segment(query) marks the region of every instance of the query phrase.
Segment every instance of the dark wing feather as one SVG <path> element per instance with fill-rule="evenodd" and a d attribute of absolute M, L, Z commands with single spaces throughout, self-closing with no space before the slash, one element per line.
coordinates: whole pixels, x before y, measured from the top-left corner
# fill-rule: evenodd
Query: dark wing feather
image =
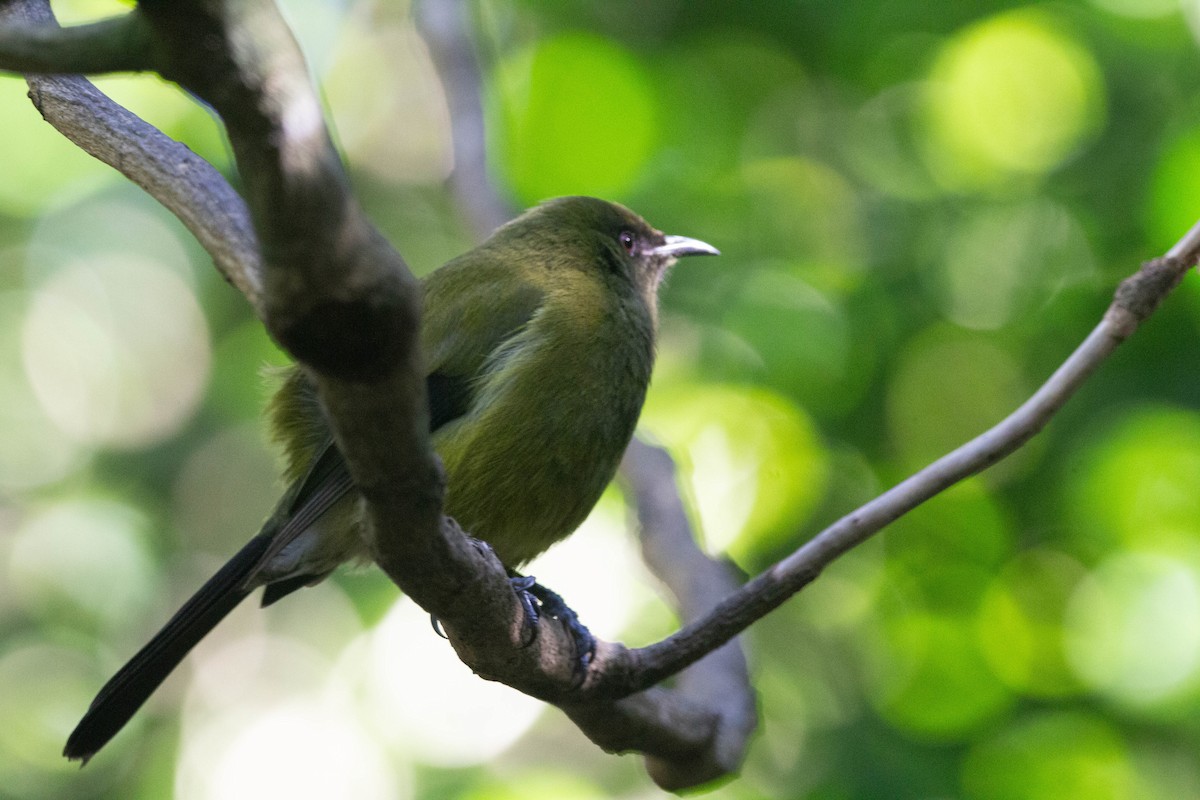
<path fill-rule="evenodd" d="M 85 762 L 117 733 L 193 647 L 250 592 L 244 584 L 269 542 L 268 537 L 260 534 L 252 539 L 190 598 L 149 642 L 105 684 L 65 744 L 64 756 Z"/>
<path fill-rule="evenodd" d="M 427 377 L 427 397 L 430 414 L 430 432 L 434 432 L 449 422 L 462 416 L 469 410 L 472 398 L 470 381 L 462 376 L 451 375 L 441 372 L 434 372 Z"/>

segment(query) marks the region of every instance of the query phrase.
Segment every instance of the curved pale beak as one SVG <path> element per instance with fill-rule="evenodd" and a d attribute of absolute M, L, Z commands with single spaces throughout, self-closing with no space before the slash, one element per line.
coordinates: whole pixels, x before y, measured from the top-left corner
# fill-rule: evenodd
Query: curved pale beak
<path fill-rule="evenodd" d="M 663 244 L 653 249 L 654 255 L 669 258 L 676 258 L 693 255 L 717 255 L 721 254 L 715 247 L 697 239 L 681 236 L 667 235 Z"/>

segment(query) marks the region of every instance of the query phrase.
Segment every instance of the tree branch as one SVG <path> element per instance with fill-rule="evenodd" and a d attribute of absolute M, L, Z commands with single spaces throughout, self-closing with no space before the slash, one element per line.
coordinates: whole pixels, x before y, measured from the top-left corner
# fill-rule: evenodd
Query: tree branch
<path fill-rule="evenodd" d="M 111 100 L 86 79 L 76 75 L 28 75 L 31 100 L 45 120 L 84 151 L 119 171 L 176 215 L 213 259 L 219 272 L 242 293 L 261 316 L 262 290 L 261 267 L 258 245 L 244 201 L 213 166 L 181 144 Z M 57 29 L 47 0 L 11 0 L 0 5 L 0 36 L 14 20 L 25 29 Z"/>
<path fill-rule="evenodd" d="M 533 646 L 524 647 L 523 611 L 497 558 L 464 537 L 453 521 L 440 517 L 441 480 L 428 448 L 422 372 L 414 351 L 416 284 L 398 256 L 367 221 L 352 196 L 326 132 L 299 51 L 271 3 L 241 3 L 142 3 L 163 59 L 162 71 L 211 103 L 224 119 L 250 196 L 249 206 L 234 196 L 228 220 L 212 216 L 203 195 L 174 194 L 169 182 L 147 181 L 149 191 L 182 217 L 212 222 L 213 239 L 197 234 L 215 258 L 231 239 L 248 267 L 241 285 L 278 336 L 282 329 L 296 357 L 312 366 L 340 446 L 369 505 L 376 561 L 407 594 L 439 617 L 461 656 L 481 674 L 495 674 L 535 697 L 566 693 L 574 683 L 572 639 L 564 627 L 548 619 Z M 127 124 L 133 118 L 81 79 L 68 78 L 63 100 L 67 119 L 52 116 L 72 140 L 133 175 L 139 175 L 153 155 L 125 149 L 152 128 Z M 46 0 L 12 0 L 0 9 L 7 17 L 51 24 Z M 395 312 L 391 324 L 363 326 L 361 310 L 376 311 L 390 302 Z M 74 109 L 82 95 L 98 97 L 96 124 Z M 377 368 L 333 362 L 340 351 L 354 361 L 359 343 Z M 240 225 L 252 218 L 260 243 L 246 253 Z M 378 357 L 380 350 L 398 354 L 392 359 Z M 121 154 L 132 152 L 132 169 Z"/>
<path fill-rule="evenodd" d="M 482 77 L 475 44 L 469 31 L 467 6 L 463 0 L 425 0 L 416 5 L 415 14 L 422 37 L 427 45 L 442 83 L 449 107 L 454 165 L 450 178 L 450 189 L 477 239 L 481 240 L 513 216 L 512 211 L 497 191 L 489 176 L 486 133 L 482 100 Z"/>
<path fill-rule="evenodd" d="M 120 16 L 94 23 L 64 28 L 34 24 L 12 25 L 0 29 L 0 70 L 14 72 L 52 74 L 98 74 L 114 72 L 143 71 L 154 69 L 152 46 L 153 40 L 140 15 L 135 11 Z M 18 4 L 9 0 L 0 0 L 0 14 L 5 14 L 5 6 Z"/>
<path fill-rule="evenodd" d="M 537 697 L 569 696 L 574 681 L 572 640 L 563 626 L 548 620 L 531 646 L 525 642 L 523 612 L 500 562 L 439 514 L 443 487 L 429 445 L 423 369 L 416 346 L 420 290 L 403 261 L 363 215 L 328 135 L 301 53 L 274 5 L 266 0 L 194 0 L 142 4 L 163 56 L 163 73 L 210 103 L 226 123 L 263 254 L 266 322 L 273 334 L 313 373 L 336 440 L 367 503 L 371 524 L 368 536 L 378 565 L 417 603 L 438 617 L 460 656 L 479 674 L 501 680 Z"/>
<path fill-rule="evenodd" d="M 1193 226 L 1166 254 L 1166 259 L 1173 259 L 1183 263 L 1184 268 L 1195 264 L 1200 258 L 1200 220 Z"/>
<path fill-rule="evenodd" d="M 313 374 L 338 444 L 367 503 L 371 521 L 370 542 L 378 564 L 417 602 L 439 615 L 452 636 L 463 611 L 443 608 L 463 596 L 446 588 L 473 579 L 506 600 L 499 613 L 519 644 L 520 609 L 499 564 L 486 563 L 462 535 L 441 520 L 441 478 L 429 444 L 423 368 L 418 350 L 420 289 L 403 260 L 366 217 L 356 199 L 328 133 L 302 54 L 275 5 L 267 0 L 162 0 L 141 5 L 162 54 L 162 73 L 207 101 L 225 121 L 261 248 L 265 291 L 265 322 L 275 337 Z M 478 579 L 490 568 L 491 582 Z"/>
<path fill-rule="evenodd" d="M 318 373 L 368 381 L 402 369 L 416 376 L 414 340 L 419 310 L 418 287 L 401 258 L 366 218 L 353 195 L 329 136 L 301 53 L 273 3 L 262 0 L 239 2 L 157 2 L 143 2 L 141 9 L 159 44 L 162 74 L 206 100 L 222 117 L 230 138 L 263 257 L 266 292 L 266 323 L 279 342 Z M 407 436 L 420 454 L 429 452 L 424 433 Z M 424 403 L 419 392 L 400 406 L 410 410 Z"/>
<path fill-rule="evenodd" d="M 643 557 L 650 571 L 665 584 L 674 597 L 684 624 L 704 620 L 722 598 L 735 593 L 741 582 L 733 566 L 711 559 L 699 548 L 680 497 L 673 461 L 666 451 L 635 439 L 626 451 L 619 478 L 634 502 Z M 661 697 L 660 704 L 702 708 L 709 714 L 708 736 L 670 760 L 649 756 L 646 765 L 655 782 L 666 789 L 682 789 L 738 771 L 758 721 L 756 701 L 742 644 L 735 639 L 709 653 L 680 674 L 672 696 Z M 665 746 L 647 752 L 665 752 Z"/>

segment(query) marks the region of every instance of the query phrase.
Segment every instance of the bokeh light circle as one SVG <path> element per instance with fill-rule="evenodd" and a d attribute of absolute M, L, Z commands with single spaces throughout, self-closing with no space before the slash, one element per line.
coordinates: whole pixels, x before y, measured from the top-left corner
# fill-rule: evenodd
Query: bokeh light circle
<path fill-rule="evenodd" d="M 991 668 L 1008 686 L 1026 695 L 1049 697 L 1065 696 L 1081 691 L 1082 687 L 1068 661 L 1063 636 L 1064 615 L 1079 583 L 1086 575 L 1084 567 L 1066 554 L 1048 549 L 1035 549 L 1023 552 L 1007 563 L 987 588 L 979 611 L 979 637 L 983 652 Z"/>
<path fill-rule="evenodd" d="M 69 614 L 93 624 L 116 628 L 148 607 L 154 588 L 154 570 L 147 544 L 151 533 L 149 520 L 138 509 L 111 499 L 85 497 L 61 501 L 40 510 L 22 522 L 13 540 L 10 561 L 9 590 L 28 609 L 61 621 Z"/>
<path fill-rule="evenodd" d="M 1200 693 L 1200 573 L 1195 564 L 1156 554 L 1129 552 L 1112 556 L 1095 569 L 1073 594 L 1066 613 L 1064 631 L 1070 662 L 1081 679 L 1100 693 L 1125 706 L 1157 713 L 1181 712 L 1186 708 L 1194 708 Z"/>
<path fill-rule="evenodd" d="M 82 442 L 128 447 L 146 446 L 175 432 L 191 417 L 206 388 L 211 358 L 207 324 L 191 289 L 174 272 L 133 256 L 112 256 L 61 270 L 50 277 L 34 297 L 24 327 L 24 361 L 29 380 L 47 415 L 67 434 Z"/>
<path fill-rule="evenodd" d="M 0 294 L 0 383 L 4 390 L 4 401 L 0 406 L 0 439 L 5 444 L 0 449 L 0 485 L 9 490 L 23 490 L 51 483 L 64 477 L 82 464 L 88 451 L 51 420 L 35 393 L 26 374 L 22 354 L 22 331 L 31 296 L 27 293 L 14 291 Z"/>
<path fill-rule="evenodd" d="M 1115 727 L 1097 716 L 1067 711 L 1053 711 L 1015 721 L 991 736 L 981 740 L 970 750 L 963 764 L 963 783 L 967 796 L 975 800 L 1120 800 L 1141 796 L 1134 791 L 1137 782 L 1127 745 Z"/>
<path fill-rule="evenodd" d="M 1091 54 L 1041 12 L 1024 10 L 998 15 L 960 31 L 945 44 L 929 76 L 928 126 L 931 138 L 928 156 L 937 177 L 951 188 L 986 187 L 1014 176 L 1043 174 L 1071 155 L 1102 124 L 1105 104 L 1102 76 Z"/>
<path fill-rule="evenodd" d="M 796 527 L 812 512 L 823 493 L 828 475 L 828 456 L 811 419 L 803 410 L 780 395 L 758 388 L 682 384 L 651 393 L 641 422 L 646 430 L 680 458 L 706 541 L 713 550 L 729 550 L 735 558 L 750 557 L 755 550 L 793 539 Z"/>
<path fill-rule="evenodd" d="M 1074 460 L 1080 467 L 1072 472 L 1067 494 L 1072 527 L 1090 550 L 1102 550 L 1112 546 L 1169 552 L 1200 538 L 1200 415 L 1195 410 L 1179 407 L 1145 405 L 1127 410 L 1084 442 Z"/>

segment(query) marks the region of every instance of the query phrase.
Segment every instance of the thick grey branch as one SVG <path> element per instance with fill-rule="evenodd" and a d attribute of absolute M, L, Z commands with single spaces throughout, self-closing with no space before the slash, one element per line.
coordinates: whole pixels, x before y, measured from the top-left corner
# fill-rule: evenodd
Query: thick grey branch
<path fill-rule="evenodd" d="M 55 25 L 32 24 L 28 22 L 10 23 L 11 16 L 0 29 L 0 70 L 21 73 L 64 74 L 96 74 L 127 71 L 154 70 L 151 36 L 139 14 L 135 11 L 122 16 L 89 24 L 62 28 Z M 1 0 L 0 14 L 4 13 L 6 5 L 21 5 L 11 0 Z"/>
<path fill-rule="evenodd" d="M 345 172 L 333 147 L 301 53 L 273 3 L 265 0 L 230 2 L 146 2 L 140 7 L 159 45 L 162 73 L 208 101 L 225 122 L 258 236 L 264 263 L 267 325 L 281 343 L 319 374 L 357 380 L 381 378 L 400 368 L 416 375 L 414 339 L 419 308 L 418 286 L 401 258 L 366 218 L 350 190 Z M 404 437 L 417 445 L 415 453 L 428 453 L 424 432 Z M 410 410 L 424 404 L 419 392 L 400 408 Z"/>
<path fill-rule="evenodd" d="M 523 613 L 500 562 L 485 548 L 477 547 L 440 513 L 442 486 L 429 444 L 423 368 L 417 348 L 419 287 L 400 257 L 369 222 L 354 197 L 329 136 L 300 51 L 274 5 L 266 0 L 178 0 L 142 4 L 163 53 L 163 72 L 209 102 L 226 123 L 264 256 L 266 322 L 275 335 L 314 375 L 339 446 L 369 507 L 375 560 L 404 591 L 439 619 L 462 658 L 476 670 L 541 698 L 566 694 L 572 685 L 571 639 L 562 626 L 544 625 L 532 645 L 524 646 Z"/>
<path fill-rule="evenodd" d="M 367 218 L 350 189 L 348 179 L 333 146 L 301 52 L 274 3 L 267 0 L 166 0 L 141 5 L 162 54 L 162 73 L 207 101 L 221 115 L 229 134 L 263 256 L 265 322 L 275 336 L 314 376 L 339 446 L 369 507 L 376 561 L 414 599 L 442 615 L 449 631 L 458 617 L 441 609 L 453 595 L 446 588 L 485 571 L 467 540 L 442 526 L 440 476 L 429 444 L 423 368 L 417 346 L 421 290 L 403 260 Z M 511 592 L 504 589 L 508 620 L 520 614 Z"/>
<path fill-rule="evenodd" d="M 185 220 L 200 220 L 193 230 L 222 266 L 222 252 L 233 252 L 235 280 L 274 329 L 314 371 L 338 439 L 373 514 L 377 562 L 408 594 L 439 617 L 461 655 L 476 671 L 545 698 L 569 696 L 574 682 L 572 640 L 562 627 L 545 623 L 533 646 L 524 646 L 523 614 L 501 565 L 487 549 L 474 546 L 451 521 L 440 517 L 441 483 L 427 445 L 422 373 L 415 354 L 415 286 L 402 261 L 362 215 L 331 145 L 300 54 L 272 4 L 259 2 L 142 3 L 168 75 L 210 102 L 225 120 L 249 194 L 248 208 L 206 164 L 216 181 L 174 194 L 203 163 L 182 148 L 166 141 L 144 152 L 137 143 L 161 135 L 112 103 L 82 78 L 33 78 L 40 107 L 70 138 L 134 178 Z M 11 0 L 0 12 L 42 24 L 53 23 L 45 0 Z M 391 303 L 390 324 L 362 330 L 362 318 Z M 377 367 L 365 370 L 361 361 L 346 372 L 359 347 Z M 161 167 L 174 160 L 184 168 L 177 177 Z M 252 217 L 258 240 L 246 224 Z M 351 357 L 335 364 L 339 352 Z"/>

